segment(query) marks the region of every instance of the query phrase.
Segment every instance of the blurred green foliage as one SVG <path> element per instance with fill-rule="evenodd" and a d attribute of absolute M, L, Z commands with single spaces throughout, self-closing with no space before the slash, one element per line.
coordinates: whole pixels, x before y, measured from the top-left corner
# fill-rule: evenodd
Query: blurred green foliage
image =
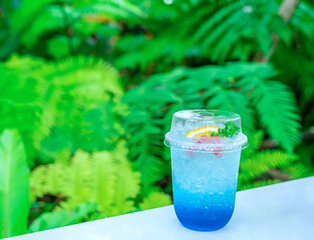
<path fill-rule="evenodd" d="M 121 131 L 117 123 L 116 114 L 119 110 L 115 108 L 122 95 L 122 89 L 118 81 L 118 73 L 109 65 L 98 59 L 82 57 L 75 57 L 66 59 L 57 63 L 47 62 L 41 59 L 14 56 L 1 66 L 2 79 L 1 84 L 2 93 L 0 115 L 3 120 L 0 125 L 1 129 L 10 128 L 15 128 L 19 130 L 24 140 L 29 161 L 31 167 L 35 166 L 36 162 L 43 163 L 53 162 L 60 153 L 65 159 L 78 149 L 89 151 L 109 149 L 113 149 L 118 138 L 117 132 Z M 105 140 L 104 135 L 108 136 Z"/>
<path fill-rule="evenodd" d="M 177 111 L 190 108 L 211 108 L 233 111 L 241 114 L 244 133 L 248 135 L 250 147 L 243 151 L 240 168 L 238 190 L 247 189 L 286 180 L 313 175 L 314 116 L 313 111 L 314 79 L 314 5 L 312 1 L 300 1 L 286 18 L 282 0 L 261 1 L 245 0 L 140 0 L 37 1 L 25 0 L 1 0 L 0 5 L 0 91 L 0 171 L 4 171 L 0 176 L 0 218 L 0 237 L 7 237 L 28 232 L 32 232 L 171 204 L 171 173 L 169 149 L 163 146 L 164 134 L 169 130 L 172 114 Z M 29 167 L 32 171 L 29 178 Z"/>

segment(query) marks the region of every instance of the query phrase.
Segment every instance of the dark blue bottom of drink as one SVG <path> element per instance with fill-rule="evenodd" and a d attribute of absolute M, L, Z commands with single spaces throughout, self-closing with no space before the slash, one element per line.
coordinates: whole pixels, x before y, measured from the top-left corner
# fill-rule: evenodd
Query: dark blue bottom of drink
<path fill-rule="evenodd" d="M 213 231 L 218 230 L 224 227 L 228 223 L 232 216 L 235 207 L 229 205 L 228 207 L 218 206 L 216 207 L 214 206 L 206 208 L 199 208 L 189 205 L 179 204 L 174 204 L 176 214 L 178 218 L 182 225 L 189 229 L 199 231 Z"/>

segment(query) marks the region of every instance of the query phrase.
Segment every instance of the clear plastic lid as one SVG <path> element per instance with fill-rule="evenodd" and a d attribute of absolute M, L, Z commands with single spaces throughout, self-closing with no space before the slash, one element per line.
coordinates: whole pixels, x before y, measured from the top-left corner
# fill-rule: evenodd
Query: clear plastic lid
<path fill-rule="evenodd" d="M 177 112 L 173 115 L 171 129 L 166 135 L 165 140 L 165 144 L 170 147 L 201 151 L 218 152 L 222 151 L 225 152 L 238 151 L 248 146 L 247 137 L 242 133 L 241 122 L 241 118 L 238 114 L 231 112 L 216 110 L 196 109 L 198 110 L 186 110 Z"/>

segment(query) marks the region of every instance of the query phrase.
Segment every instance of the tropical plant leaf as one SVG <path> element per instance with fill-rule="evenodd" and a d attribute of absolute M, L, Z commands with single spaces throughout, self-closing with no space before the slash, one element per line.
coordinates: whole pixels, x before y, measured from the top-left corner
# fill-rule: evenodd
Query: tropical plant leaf
<path fill-rule="evenodd" d="M 0 237 L 4 238 L 26 233 L 27 229 L 27 223 L 30 204 L 29 201 L 29 175 L 30 171 L 27 162 L 23 143 L 17 131 L 13 130 L 5 130 L 0 137 Z"/>

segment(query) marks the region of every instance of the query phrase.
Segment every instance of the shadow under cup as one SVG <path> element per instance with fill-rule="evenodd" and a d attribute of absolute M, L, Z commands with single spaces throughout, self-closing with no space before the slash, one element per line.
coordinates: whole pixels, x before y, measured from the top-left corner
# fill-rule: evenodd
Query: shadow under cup
<path fill-rule="evenodd" d="M 217 156 L 211 153 L 199 152 L 193 152 L 186 150 L 175 148 L 171 148 L 172 167 L 173 189 L 174 206 L 176 214 L 180 222 L 186 227 L 193 230 L 204 231 L 212 231 L 217 230 L 223 227 L 228 223 L 232 216 L 234 209 L 240 158 L 241 151 L 225 153 L 221 156 Z"/>

